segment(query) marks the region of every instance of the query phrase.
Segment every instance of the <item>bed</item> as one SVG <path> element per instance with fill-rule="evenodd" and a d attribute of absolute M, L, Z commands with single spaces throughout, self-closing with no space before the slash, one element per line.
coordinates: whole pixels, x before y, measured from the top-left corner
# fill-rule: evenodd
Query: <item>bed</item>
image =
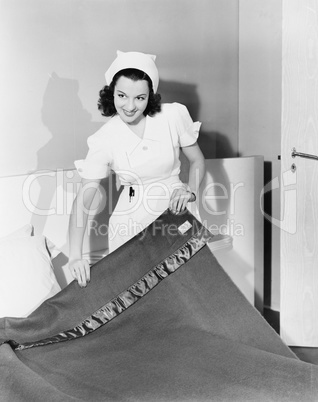
<path fill-rule="evenodd" d="M 294 355 L 234 284 L 205 244 L 214 240 L 212 234 L 189 213 L 177 217 L 168 211 L 145 230 L 123 246 L 94 265 L 90 284 L 83 290 L 74 282 L 43 303 L 29 317 L 0 319 L 0 401 L 212 401 L 316 401 L 318 394 L 318 367 L 301 361 Z"/>

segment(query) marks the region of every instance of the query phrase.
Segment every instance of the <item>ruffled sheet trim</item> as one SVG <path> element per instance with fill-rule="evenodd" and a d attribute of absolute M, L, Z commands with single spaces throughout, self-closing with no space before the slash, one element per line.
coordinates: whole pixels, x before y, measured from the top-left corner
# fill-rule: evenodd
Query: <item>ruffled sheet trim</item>
<path fill-rule="evenodd" d="M 9 344 L 15 350 L 23 350 L 38 346 L 42 346 L 76 339 L 88 335 L 103 326 L 122 313 L 148 293 L 162 281 L 174 272 L 193 257 L 213 236 L 203 225 L 188 241 L 172 254 L 154 267 L 138 281 L 94 312 L 93 314 L 86 318 L 79 324 L 73 328 L 62 332 L 54 336 L 41 340 L 33 342 L 19 343 L 12 340 L 4 342 Z"/>

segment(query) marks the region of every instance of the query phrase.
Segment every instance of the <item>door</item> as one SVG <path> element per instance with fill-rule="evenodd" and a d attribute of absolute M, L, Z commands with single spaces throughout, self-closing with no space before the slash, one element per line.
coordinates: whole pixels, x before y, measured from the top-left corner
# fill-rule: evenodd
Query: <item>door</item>
<path fill-rule="evenodd" d="M 297 346 L 318 347 L 318 160 L 305 158 L 301 156 L 292 157 L 292 148 L 296 148 L 297 152 L 314 155 L 318 155 L 318 0 L 283 0 L 282 110 L 282 147 L 281 206 L 281 287 L 280 333 L 283 340 L 289 345 Z"/>

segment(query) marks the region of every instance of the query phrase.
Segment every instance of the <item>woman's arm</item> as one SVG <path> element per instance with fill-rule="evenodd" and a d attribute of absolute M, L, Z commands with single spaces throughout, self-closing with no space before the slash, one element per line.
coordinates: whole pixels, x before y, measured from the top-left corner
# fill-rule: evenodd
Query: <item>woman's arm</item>
<path fill-rule="evenodd" d="M 201 150 L 197 143 L 190 146 L 182 148 L 183 152 L 189 161 L 190 165 L 189 172 L 189 178 L 188 185 L 191 192 L 197 194 L 200 185 L 205 175 L 206 169 L 205 164 L 205 160 Z"/>
<path fill-rule="evenodd" d="M 193 201 L 192 191 L 196 196 L 199 189 L 199 187 L 205 175 L 206 170 L 205 165 L 205 160 L 201 150 L 197 142 L 195 144 L 181 148 L 184 154 L 188 160 L 190 165 L 189 168 L 189 179 L 187 187 L 182 188 L 174 190 L 170 202 L 170 209 L 175 213 L 179 213 L 183 211 L 186 207 L 187 203 Z"/>
<path fill-rule="evenodd" d="M 100 180 L 94 180 L 82 179 L 81 185 L 77 195 L 73 203 L 70 219 L 69 228 L 69 265 L 68 267 L 72 275 L 78 282 L 81 287 L 85 287 L 90 280 L 90 268 L 87 260 L 82 259 L 82 249 L 84 233 L 87 225 L 88 216 L 91 206 L 93 200 L 100 182 Z"/>

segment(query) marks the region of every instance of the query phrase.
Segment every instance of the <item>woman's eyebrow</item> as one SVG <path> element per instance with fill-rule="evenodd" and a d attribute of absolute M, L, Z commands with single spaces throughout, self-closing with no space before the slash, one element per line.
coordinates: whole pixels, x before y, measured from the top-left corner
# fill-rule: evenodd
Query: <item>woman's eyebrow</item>
<path fill-rule="evenodd" d="M 147 94 L 146 93 L 142 94 L 136 95 L 136 97 L 145 96 L 147 96 Z M 123 91 L 119 89 L 117 89 L 117 91 L 125 95 L 127 94 Z"/>

